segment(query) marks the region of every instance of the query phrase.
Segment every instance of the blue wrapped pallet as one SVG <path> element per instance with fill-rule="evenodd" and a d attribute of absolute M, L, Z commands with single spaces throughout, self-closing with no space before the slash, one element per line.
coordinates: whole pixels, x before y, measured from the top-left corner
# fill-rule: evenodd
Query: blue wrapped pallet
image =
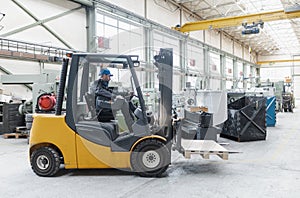
<path fill-rule="evenodd" d="M 274 127 L 276 123 L 276 97 L 274 96 L 272 97 L 268 97 L 267 100 L 267 104 L 266 102 L 267 107 L 266 112 L 266 122 L 268 127 Z"/>

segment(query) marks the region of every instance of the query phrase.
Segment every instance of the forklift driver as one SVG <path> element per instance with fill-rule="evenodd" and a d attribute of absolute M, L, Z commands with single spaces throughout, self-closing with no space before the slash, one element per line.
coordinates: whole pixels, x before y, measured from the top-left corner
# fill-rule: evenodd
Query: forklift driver
<path fill-rule="evenodd" d="M 98 80 L 95 92 L 96 101 L 95 99 L 97 117 L 99 122 L 110 122 L 110 121 L 115 119 L 114 116 L 115 118 L 116 111 L 121 110 L 122 113 L 125 119 L 125 121 L 127 125 L 130 132 L 133 132 L 132 127 L 134 121 L 130 113 L 129 106 L 129 105 L 125 98 L 117 93 L 113 93 L 112 89 L 108 87 L 109 82 L 112 75 L 109 70 L 105 68 L 100 71 L 100 79 Z"/>

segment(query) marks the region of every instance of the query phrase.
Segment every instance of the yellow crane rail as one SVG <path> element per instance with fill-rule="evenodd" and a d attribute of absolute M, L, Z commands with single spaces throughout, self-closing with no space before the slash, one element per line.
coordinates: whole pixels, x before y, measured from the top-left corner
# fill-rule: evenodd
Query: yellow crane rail
<path fill-rule="evenodd" d="M 277 10 L 279 11 L 274 11 L 259 13 L 252 14 L 239 16 L 234 16 L 222 18 L 212 19 L 193 22 L 189 22 L 180 27 L 173 27 L 171 28 L 181 32 L 188 32 L 200 30 L 211 29 L 216 29 L 235 26 L 239 26 L 243 23 L 247 23 L 249 24 L 253 22 L 257 22 L 261 21 L 266 22 L 280 20 L 299 18 L 300 16 L 300 11 L 288 12 L 283 11 L 285 10 Z"/>
<path fill-rule="evenodd" d="M 296 62 L 300 62 L 300 59 L 293 59 L 295 60 L 291 59 L 283 59 L 281 60 L 271 60 L 259 61 L 256 63 L 257 65 L 270 64 L 281 63 Z"/>

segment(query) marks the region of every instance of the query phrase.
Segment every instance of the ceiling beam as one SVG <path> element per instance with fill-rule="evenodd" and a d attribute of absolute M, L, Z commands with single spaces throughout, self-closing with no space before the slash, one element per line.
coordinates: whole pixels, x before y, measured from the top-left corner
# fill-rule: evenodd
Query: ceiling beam
<path fill-rule="evenodd" d="M 93 7 L 93 3 L 91 1 L 85 0 L 68 0 L 71 1 L 85 6 L 92 7 Z"/>
<path fill-rule="evenodd" d="M 31 28 L 35 27 L 39 25 L 44 24 L 50 21 L 57 19 L 61 17 L 69 14 L 82 8 L 84 7 L 82 6 L 75 8 L 54 16 L 41 20 L 39 20 L 29 25 L 24 26 L 8 32 L 1 35 L 0 35 L 1 37 L 5 37 L 21 32 Z"/>
<path fill-rule="evenodd" d="M 43 23 L 39 24 L 50 33 L 58 40 L 70 49 L 75 49 L 73 48 L 64 40 L 57 34 L 46 25 Z M 13 2 L 27 14 L 32 18 L 38 23 L 40 20 L 28 9 L 16 0 L 10 0 Z"/>
<path fill-rule="evenodd" d="M 200 21 L 192 22 L 185 23 L 183 26 L 179 27 L 174 27 L 172 28 L 181 32 L 188 32 L 201 30 L 210 29 L 216 29 L 228 27 L 239 26 L 246 22 L 249 23 L 262 21 L 265 22 L 280 20 L 289 19 L 299 18 L 300 16 L 300 11 L 291 12 L 287 13 L 282 10 L 278 10 L 280 11 L 275 11 L 259 13 L 252 14 L 239 16 L 234 16 L 222 18 L 212 19 Z"/>
<path fill-rule="evenodd" d="M 234 2 L 228 2 L 226 3 L 220 4 L 213 6 L 208 7 L 194 10 L 194 12 L 201 12 L 202 11 L 215 9 L 221 7 L 232 5 L 237 4 Z"/>

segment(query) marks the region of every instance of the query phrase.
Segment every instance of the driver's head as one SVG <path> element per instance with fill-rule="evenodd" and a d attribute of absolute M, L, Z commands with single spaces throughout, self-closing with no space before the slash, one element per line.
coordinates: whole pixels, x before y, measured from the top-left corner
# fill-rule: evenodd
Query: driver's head
<path fill-rule="evenodd" d="M 99 75 L 100 75 L 102 80 L 109 82 L 110 81 L 110 77 L 113 76 L 110 72 L 110 70 L 106 68 L 105 68 L 101 70 Z"/>

